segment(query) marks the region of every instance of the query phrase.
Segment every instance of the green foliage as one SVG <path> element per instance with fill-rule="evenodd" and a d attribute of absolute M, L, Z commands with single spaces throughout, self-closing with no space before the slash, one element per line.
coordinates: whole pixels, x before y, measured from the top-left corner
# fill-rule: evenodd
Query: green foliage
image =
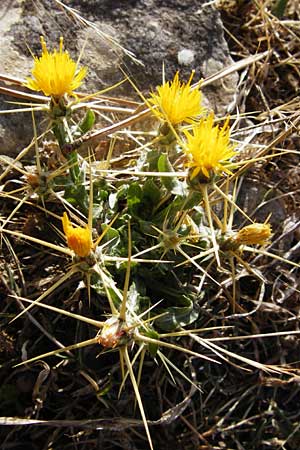
<path fill-rule="evenodd" d="M 288 0 L 277 0 L 273 8 L 272 12 L 276 17 L 281 18 L 284 16 L 285 12 L 288 2 Z"/>
<path fill-rule="evenodd" d="M 189 297 L 183 294 L 178 303 L 181 306 L 170 306 L 164 310 L 165 314 L 161 317 L 155 320 L 155 325 L 158 329 L 166 332 L 173 331 L 182 327 L 185 327 L 192 324 L 198 319 L 199 315 L 199 309 L 196 302 L 194 297 L 192 295 Z"/>
<path fill-rule="evenodd" d="M 82 121 L 78 124 L 78 129 L 80 130 L 80 134 L 83 135 L 91 130 L 94 125 L 95 121 L 95 114 L 91 109 L 87 110 L 86 114 Z"/>
<path fill-rule="evenodd" d="M 183 196 L 185 195 L 185 191 L 182 183 L 178 181 L 178 178 L 174 176 L 175 177 L 161 177 L 162 184 L 164 185 L 169 192 L 175 195 Z M 167 172 L 169 173 L 174 171 L 174 170 L 170 162 L 167 154 L 164 153 L 159 156 L 158 161 L 158 171 L 161 172 Z"/>

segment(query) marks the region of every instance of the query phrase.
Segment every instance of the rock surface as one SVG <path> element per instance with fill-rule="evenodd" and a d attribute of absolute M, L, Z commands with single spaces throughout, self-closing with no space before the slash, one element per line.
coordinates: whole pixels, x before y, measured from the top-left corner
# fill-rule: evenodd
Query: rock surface
<path fill-rule="evenodd" d="M 112 0 L 71 0 L 67 2 L 68 6 L 76 9 L 83 18 L 93 23 L 95 27 L 88 30 L 85 26 L 65 11 L 53 0 L 2 0 L 0 6 L 0 25 L 2 40 L 0 55 L 0 72 L 23 78 L 31 73 L 32 59 L 28 46 L 35 55 L 40 53 L 39 35 L 43 34 L 46 38 L 50 48 L 58 43 L 59 36 L 64 35 L 65 43 L 73 58 L 77 58 L 84 44 L 85 45 L 82 63 L 90 67 L 84 90 L 97 91 L 117 82 L 123 78 L 120 67 L 129 74 L 139 88 L 145 93 L 162 82 L 162 69 L 164 64 L 166 80 L 174 77 L 176 70 L 180 70 L 181 78 L 187 80 L 193 68 L 196 72 L 194 80 L 206 77 L 227 66 L 232 62 L 224 39 L 222 23 L 218 13 L 212 6 L 201 6 L 207 1 L 199 0 L 170 0 L 166 2 L 159 0 Z M 30 142 L 33 133 L 30 113 L 0 117 L 0 153 L 15 155 Z M 237 75 L 233 74 L 204 90 L 207 104 L 219 114 L 226 112 L 226 107 L 232 100 L 237 85 Z M 142 64 L 138 64 L 126 55 L 118 45 L 111 45 L 108 39 L 102 37 L 103 32 L 109 35 L 120 45 L 133 52 Z M 131 87 L 127 84 L 112 94 L 121 93 L 129 97 L 134 95 Z M 186 50 L 194 57 L 188 58 L 183 64 L 180 55 L 181 50 Z M 2 95 L 0 109 L 12 108 L 2 101 Z"/>

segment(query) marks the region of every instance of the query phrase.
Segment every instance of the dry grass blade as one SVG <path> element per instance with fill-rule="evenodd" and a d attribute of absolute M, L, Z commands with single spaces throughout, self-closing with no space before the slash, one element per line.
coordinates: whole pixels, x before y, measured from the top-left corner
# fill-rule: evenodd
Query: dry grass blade
<path fill-rule="evenodd" d="M 144 410 L 144 408 L 140 394 L 139 389 L 133 370 L 130 359 L 128 353 L 127 347 L 125 347 L 124 350 L 123 356 L 127 367 L 136 398 L 142 418 L 143 422 L 146 432 L 150 448 L 153 450 L 153 446 L 151 437 L 148 425 L 146 416 Z"/>
<path fill-rule="evenodd" d="M 238 71 L 255 63 L 267 57 L 270 51 L 259 53 L 255 55 L 250 56 L 240 60 L 212 75 L 200 82 L 193 85 L 194 88 L 200 83 L 201 87 L 204 87 L 213 83 L 229 75 L 234 72 Z"/>

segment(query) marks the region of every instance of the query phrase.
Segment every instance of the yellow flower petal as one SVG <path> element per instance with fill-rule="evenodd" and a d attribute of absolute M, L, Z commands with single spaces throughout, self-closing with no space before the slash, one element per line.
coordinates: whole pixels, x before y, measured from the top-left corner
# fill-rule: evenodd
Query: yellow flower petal
<path fill-rule="evenodd" d="M 34 57 L 34 66 L 32 70 L 32 74 L 33 78 L 27 77 L 24 85 L 30 89 L 37 91 L 42 91 L 47 96 L 60 97 L 66 94 L 70 94 L 81 85 L 83 79 L 87 73 L 87 69 L 83 67 L 78 70 L 76 62 L 72 60 L 67 51 L 63 51 L 63 40 L 62 36 L 60 39 L 59 52 L 55 49 L 49 54 L 44 38 L 41 36 L 42 55 L 39 57 Z"/>
<path fill-rule="evenodd" d="M 173 125 L 176 125 L 182 122 L 192 122 L 203 113 L 203 108 L 201 105 L 202 95 L 199 88 L 193 89 L 190 86 L 194 73 L 193 71 L 187 83 L 180 82 L 178 73 L 177 71 L 172 82 L 168 81 L 162 85 L 157 87 L 157 92 L 151 93 L 151 97 L 149 100 L 150 105 L 154 106 L 153 112 L 158 118 L 169 122 Z"/>
<path fill-rule="evenodd" d="M 240 230 L 238 232 L 234 238 L 235 242 L 240 245 L 263 245 L 267 244 L 270 238 L 272 233 L 270 224 L 265 224 L 255 223 L 244 227 Z"/>
<path fill-rule="evenodd" d="M 210 178 L 212 173 L 216 174 L 224 172 L 227 173 L 231 173 L 228 167 L 228 160 L 235 155 L 234 145 L 230 144 L 230 129 L 228 125 L 228 118 L 221 129 L 219 126 L 214 126 L 214 114 L 212 113 L 206 118 L 202 118 L 200 122 L 194 125 L 191 131 L 183 130 L 186 138 L 186 142 L 184 145 L 184 150 L 189 158 L 189 160 L 186 165 L 192 169 L 191 180 L 201 172 L 206 178 Z"/>
<path fill-rule="evenodd" d="M 67 240 L 68 247 L 75 252 L 75 254 L 82 258 L 86 257 L 90 254 L 92 247 L 92 240 L 91 233 L 88 227 L 84 228 L 80 227 L 73 227 L 65 211 L 62 218 L 63 230 Z"/>

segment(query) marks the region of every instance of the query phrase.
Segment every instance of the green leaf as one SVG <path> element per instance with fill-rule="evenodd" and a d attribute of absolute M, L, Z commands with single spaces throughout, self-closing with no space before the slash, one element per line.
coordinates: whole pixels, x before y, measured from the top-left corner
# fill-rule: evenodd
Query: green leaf
<path fill-rule="evenodd" d="M 145 201 L 150 202 L 153 206 L 157 205 L 161 198 L 161 192 L 159 188 L 154 182 L 152 179 L 148 179 L 145 183 L 143 187 L 143 201 Z"/>
<path fill-rule="evenodd" d="M 65 191 L 64 196 L 65 200 L 75 206 L 80 207 L 81 211 L 86 214 L 87 214 L 88 209 L 89 205 L 89 201 L 88 194 L 84 185 L 79 183 L 75 184 L 71 182 L 65 186 Z"/>
<path fill-rule="evenodd" d="M 194 207 L 199 205 L 202 199 L 202 197 L 201 193 L 195 192 L 192 193 L 187 196 L 189 197 L 182 197 L 178 196 L 174 201 L 172 204 L 172 208 L 175 212 L 179 211 L 183 211 L 191 209 Z"/>
<path fill-rule="evenodd" d="M 60 148 L 62 149 L 66 143 L 70 142 L 69 141 L 68 135 L 64 125 L 63 121 L 59 120 L 55 120 L 57 121 L 53 121 L 52 130 L 58 142 Z"/>
<path fill-rule="evenodd" d="M 281 18 L 283 17 L 288 3 L 288 0 L 277 0 L 277 1 L 274 6 L 272 10 L 272 12 L 276 17 Z"/>
<path fill-rule="evenodd" d="M 170 162 L 166 153 L 162 153 L 159 158 L 157 164 L 159 173 L 160 172 L 173 172 L 174 170 Z"/>
<path fill-rule="evenodd" d="M 168 332 L 191 324 L 196 321 L 199 315 L 199 308 L 194 303 L 191 298 L 186 296 L 182 296 L 181 300 L 182 306 L 173 306 L 169 307 L 164 311 L 168 313 L 154 321 L 156 326 L 160 329 Z"/>
<path fill-rule="evenodd" d="M 129 212 L 135 216 L 138 215 L 138 209 L 142 200 L 143 196 L 143 194 L 142 190 L 140 186 L 137 182 L 133 182 L 135 183 L 130 184 L 127 194 L 127 203 Z"/>
<path fill-rule="evenodd" d="M 83 183 L 85 177 L 84 172 L 80 170 L 78 162 L 78 156 L 77 151 L 72 151 L 67 157 L 69 165 L 69 169 L 71 177 L 74 183 L 79 184 L 77 183 L 82 184 L 82 181 Z"/>
<path fill-rule="evenodd" d="M 155 150 L 151 150 L 147 152 L 147 160 L 148 170 L 151 171 L 156 171 L 157 169 L 158 164 L 158 160 L 160 156 L 160 152 L 156 149 Z"/>
<path fill-rule="evenodd" d="M 149 327 L 145 333 L 143 332 L 148 338 L 159 340 L 159 334 L 154 330 L 150 328 Z M 149 345 L 148 343 L 148 348 L 149 352 L 152 357 L 155 357 L 158 349 L 159 348 L 158 344 L 150 343 Z"/>
<path fill-rule="evenodd" d="M 101 241 L 101 243 L 105 243 L 108 242 L 110 243 L 106 246 L 106 250 L 107 248 L 111 250 L 116 247 L 117 247 L 120 242 L 120 236 L 119 231 L 111 227 L 108 230 L 104 236 Z M 108 225 L 106 224 L 102 224 L 102 231 L 106 230 L 108 227 Z"/>
<path fill-rule="evenodd" d="M 185 194 L 185 190 L 183 184 L 176 178 L 178 177 L 161 177 L 162 184 L 167 188 L 167 190 L 175 195 L 184 196 Z M 164 154 L 161 154 L 158 160 L 158 171 L 161 172 L 174 172 L 174 170 L 168 158 L 167 154 L 163 153 Z"/>
<path fill-rule="evenodd" d="M 82 121 L 79 123 L 78 127 L 82 135 L 86 133 L 91 130 L 95 122 L 95 115 L 93 111 L 91 110 L 87 110 L 86 114 Z"/>

